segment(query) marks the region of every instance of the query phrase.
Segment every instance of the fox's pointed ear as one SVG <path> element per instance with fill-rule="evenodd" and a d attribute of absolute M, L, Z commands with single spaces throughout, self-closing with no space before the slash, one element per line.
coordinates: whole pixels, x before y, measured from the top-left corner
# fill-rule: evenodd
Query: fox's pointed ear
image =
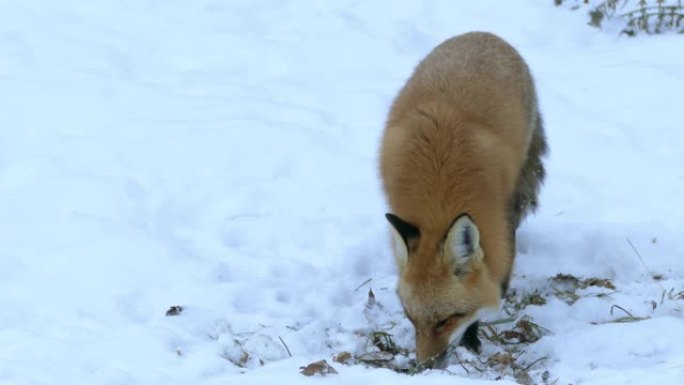
<path fill-rule="evenodd" d="M 419 237 L 420 233 L 417 227 L 407 222 L 395 215 L 387 212 L 386 217 L 393 227 L 407 244 L 410 239 Z"/>
<path fill-rule="evenodd" d="M 462 214 L 455 219 L 447 234 L 445 241 L 445 254 L 453 259 L 457 275 L 469 271 L 472 262 L 482 260 L 483 254 L 480 244 L 480 237 L 478 228 L 468 214 Z"/>
<path fill-rule="evenodd" d="M 386 217 L 392 226 L 393 242 L 394 254 L 400 267 L 402 267 L 408 262 L 408 254 L 409 242 L 413 241 L 419 237 L 420 233 L 417 227 L 405 221 L 393 214 L 387 212 Z"/>

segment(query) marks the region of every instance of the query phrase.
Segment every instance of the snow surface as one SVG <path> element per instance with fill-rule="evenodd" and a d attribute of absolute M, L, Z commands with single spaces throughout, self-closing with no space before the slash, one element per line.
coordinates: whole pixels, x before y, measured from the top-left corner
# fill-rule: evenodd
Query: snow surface
<path fill-rule="evenodd" d="M 681 92 L 684 81 L 684 39 L 679 35 L 627 38 L 588 27 L 585 12 L 554 7 L 551 1 L 342 1 L 96 0 L 0 0 L 0 384 L 260 384 L 264 383 L 401 384 L 429 380 L 431 384 L 488 383 L 496 378 L 478 373 L 431 371 L 412 377 L 390 371 L 332 363 L 340 375 L 307 378 L 297 368 L 342 351 L 365 352 L 370 330 L 389 330 L 397 344 L 413 350 L 413 333 L 399 306 L 376 163 L 379 139 L 389 103 L 419 60 L 445 38 L 474 29 L 498 33 L 521 51 L 537 80 L 551 152 L 540 212 L 522 225 L 512 289 L 522 292 L 549 290 L 549 278 L 559 273 L 612 279 L 618 290 L 609 296 L 584 296 L 571 305 L 552 295 L 545 306 L 528 306 L 524 312 L 552 332 L 524 350 L 526 362 L 546 357 L 535 366 L 536 379 L 544 369 L 557 384 L 684 384 L 684 301 L 673 295 L 684 290 L 684 165 Z M 627 323 L 608 322 L 624 314 L 614 304 L 645 320 Z M 371 312 L 366 307 L 368 288 L 382 306 Z M 185 306 L 179 317 L 164 316 L 171 305 Z M 510 375 L 497 383 L 515 383 Z"/>

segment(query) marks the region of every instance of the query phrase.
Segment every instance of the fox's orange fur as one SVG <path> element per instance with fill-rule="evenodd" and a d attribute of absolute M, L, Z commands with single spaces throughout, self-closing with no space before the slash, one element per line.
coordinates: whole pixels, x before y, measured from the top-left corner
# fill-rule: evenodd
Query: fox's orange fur
<path fill-rule="evenodd" d="M 398 292 L 406 312 L 416 328 L 417 359 L 422 362 L 445 351 L 453 340 L 460 339 L 467 327 L 477 321 L 483 309 L 496 309 L 508 283 L 515 252 L 515 230 L 526 213 L 535 208 L 538 189 L 544 175 L 540 158 L 547 151 L 533 82 L 526 64 L 513 47 L 493 34 L 474 32 L 451 38 L 438 46 L 421 62 L 394 101 L 386 124 L 381 151 L 381 172 L 385 193 L 394 216 L 388 215 L 393 227 L 399 275 Z M 480 348 L 476 337 L 470 330 L 470 348 Z"/>

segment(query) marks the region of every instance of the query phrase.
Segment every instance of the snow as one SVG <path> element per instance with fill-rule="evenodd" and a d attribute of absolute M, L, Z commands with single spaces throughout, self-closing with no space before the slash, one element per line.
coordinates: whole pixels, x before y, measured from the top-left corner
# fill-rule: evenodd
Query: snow
<path fill-rule="evenodd" d="M 498 33 L 521 51 L 536 78 L 551 151 L 540 211 L 525 222 L 518 233 L 518 254 L 511 288 L 522 294 L 538 290 L 547 296 L 547 305 L 526 307 L 523 312 L 551 332 L 523 350 L 526 363 L 545 357 L 532 371 L 536 380 L 545 369 L 558 384 L 684 384 L 684 301 L 675 294 L 684 291 L 684 208 L 684 164 L 680 93 L 684 74 L 684 40 L 678 35 L 626 37 L 586 26 L 586 14 L 544 1 L 429 1 L 406 3 L 341 0 L 336 2 L 179 0 L 93 1 L 1 0 L 0 5 L 0 331 L 0 384 L 107 384 L 330 383 L 335 384 L 414 383 L 416 378 L 388 370 L 335 364 L 330 357 L 344 350 L 359 354 L 370 349 L 367 334 L 388 329 L 397 344 L 412 351 L 414 338 L 394 292 L 396 274 L 390 249 L 376 162 L 379 139 L 389 104 L 418 61 L 444 38 L 475 29 Z M 581 298 L 571 305 L 554 295 L 550 278 L 559 273 L 611 279 L 616 292 L 593 287 L 580 290 Z M 488 383 L 497 379 L 493 373 L 466 373 L 455 363 L 448 371 L 427 371 L 418 376 L 433 383 Z M 298 367 L 326 358 L 340 375 L 303 377 Z M 645 320 L 614 324 L 626 311 Z M 173 304 L 185 307 L 180 315 L 166 318 L 165 313 Z M 367 307 L 369 288 L 379 305 Z M 498 349 L 484 340 L 485 353 Z M 500 383 L 516 383 L 508 374 Z"/>

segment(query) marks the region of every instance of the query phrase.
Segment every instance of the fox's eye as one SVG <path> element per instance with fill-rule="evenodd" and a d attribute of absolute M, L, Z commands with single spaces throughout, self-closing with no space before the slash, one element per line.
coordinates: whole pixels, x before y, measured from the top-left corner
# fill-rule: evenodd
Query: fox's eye
<path fill-rule="evenodd" d="M 451 317 L 444 319 L 436 323 L 434 327 L 435 330 L 438 331 L 444 327 L 451 318 Z"/>
<path fill-rule="evenodd" d="M 439 332 L 451 321 L 463 317 L 467 314 L 458 312 L 452 314 L 448 317 L 438 322 L 434 325 L 433 329 L 435 332 Z"/>

